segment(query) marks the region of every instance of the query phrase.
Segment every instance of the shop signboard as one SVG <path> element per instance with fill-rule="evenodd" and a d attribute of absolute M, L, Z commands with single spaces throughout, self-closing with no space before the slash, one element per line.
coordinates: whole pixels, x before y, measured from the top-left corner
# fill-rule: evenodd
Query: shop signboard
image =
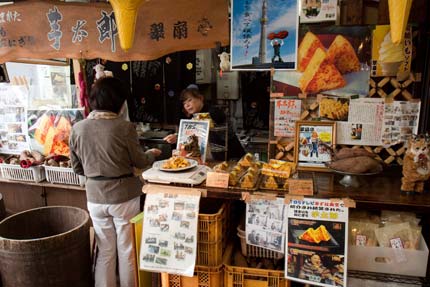
<path fill-rule="evenodd" d="M 319 286 L 347 286 L 346 281 L 347 275 L 348 211 L 347 204 L 341 200 L 320 199 L 312 198 L 305 198 L 301 199 L 290 199 L 287 212 L 287 232 L 286 255 L 287 261 L 285 269 L 286 278 L 295 281 L 307 284 Z"/>

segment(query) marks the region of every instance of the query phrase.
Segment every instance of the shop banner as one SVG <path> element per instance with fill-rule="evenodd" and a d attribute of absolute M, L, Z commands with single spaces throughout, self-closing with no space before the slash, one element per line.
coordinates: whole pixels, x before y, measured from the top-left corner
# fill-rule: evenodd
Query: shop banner
<path fill-rule="evenodd" d="M 288 137 L 293 138 L 295 135 L 295 122 L 300 119 L 301 111 L 301 106 L 302 100 L 286 99 L 278 99 L 274 101 L 274 136 Z"/>
<path fill-rule="evenodd" d="M 144 217 L 140 255 L 140 269 L 155 272 L 164 272 L 193 277 L 197 251 L 197 232 L 198 224 L 199 204 L 201 193 L 198 189 L 183 188 L 179 188 L 172 189 L 150 185 L 145 188 L 146 192 L 146 196 L 144 210 Z"/>
<path fill-rule="evenodd" d="M 0 153 L 11 154 L 19 154 L 25 150 L 29 150 L 29 141 L 26 124 L 27 120 L 26 114 L 28 103 L 28 91 L 25 86 L 14 86 L 6 83 L 4 84 L 0 84 Z"/>
<path fill-rule="evenodd" d="M 317 0 L 300 0 L 300 23 L 311 23 L 327 21 L 335 21 L 337 16 L 337 0 L 323 0 L 325 1 Z"/>
<path fill-rule="evenodd" d="M 206 159 L 207 150 L 209 133 L 210 121 L 204 120 L 200 121 L 196 120 L 181 120 L 180 123 L 177 140 L 177 149 L 180 155 L 197 160 L 198 160 L 199 164 L 205 163 Z"/>
<path fill-rule="evenodd" d="M 246 242 L 248 244 L 271 250 L 278 252 L 284 253 L 285 229 L 286 207 L 283 198 L 263 199 L 265 198 L 253 198 L 252 196 L 250 201 L 246 206 Z"/>
<path fill-rule="evenodd" d="M 0 10 L 0 62 L 12 61 L 23 57 L 40 59 L 63 58 L 101 58 L 114 61 L 143 60 L 151 60 L 176 51 L 211 48 L 215 47 L 217 42 L 223 45 L 228 45 L 228 2 L 223 0 L 204 1 L 190 0 L 180 0 L 174 1 L 160 0 L 158 1 L 144 1 L 143 5 L 139 8 L 135 32 L 134 45 L 129 51 L 125 52 L 120 48 L 118 30 L 111 5 L 104 3 L 93 3 L 89 4 L 75 3 L 31 1 L 2 6 Z"/>
<path fill-rule="evenodd" d="M 287 214 L 287 233 L 286 256 L 288 259 L 285 270 L 286 278 L 292 280 L 312 285 L 323 286 L 347 286 L 346 282 L 347 274 L 348 214 L 348 209 L 343 201 L 338 200 L 306 198 L 302 200 L 293 199 L 289 202 Z"/>

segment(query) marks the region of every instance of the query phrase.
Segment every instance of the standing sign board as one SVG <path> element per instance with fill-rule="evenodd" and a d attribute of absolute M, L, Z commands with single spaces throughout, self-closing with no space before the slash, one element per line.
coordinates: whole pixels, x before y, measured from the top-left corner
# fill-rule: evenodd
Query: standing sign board
<path fill-rule="evenodd" d="M 285 273 L 287 279 L 317 286 L 346 286 L 348 228 L 348 209 L 343 201 L 337 201 L 326 199 L 305 198 L 300 200 L 296 199 L 291 200 L 288 207 L 287 216 L 287 232 L 286 255 L 287 261 Z"/>

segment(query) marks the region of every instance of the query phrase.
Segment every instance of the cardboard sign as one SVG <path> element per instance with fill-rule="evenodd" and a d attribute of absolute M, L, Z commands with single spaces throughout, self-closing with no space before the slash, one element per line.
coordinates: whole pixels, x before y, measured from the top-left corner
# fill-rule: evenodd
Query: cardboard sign
<path fill-rule="evenodd" d="M 227 188 L 228 186 L 229 177 L 229 173 L 212 172 L 208 172 L 207 175 L 206 182 L 206 186 L 213 187 L 223 188 Z"/>
<path fill-rule="evenodd" d="M 296 195 L 313 195 L 313 190 L 314 192 L 313 185 L 313 180 L 311 179 L 288 179 L 289 187 L 289 194 Z"/>

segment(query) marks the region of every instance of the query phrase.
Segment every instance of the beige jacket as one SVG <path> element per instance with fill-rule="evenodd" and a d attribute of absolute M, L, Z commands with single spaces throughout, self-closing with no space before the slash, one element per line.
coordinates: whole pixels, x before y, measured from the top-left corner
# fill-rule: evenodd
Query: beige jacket
<path fill-rule="evenodd" d="M 69 140 L 71 157 L 73 170 L 78 174 L 87 176 L 86 188 L 87 200 L 92 203 L 111 204 L 121 203 L 129 200 L 141 195 L 142 184 L 138 178 L 130 175 L 133 174 L 133 167 L 144 168 L 151 164 L 154 160 L 153 154 L 144 152 L 139 144 L 137 134 L 132 123 L 123 120 L 119 119 L 86 119 L 74 125 Z"/>

